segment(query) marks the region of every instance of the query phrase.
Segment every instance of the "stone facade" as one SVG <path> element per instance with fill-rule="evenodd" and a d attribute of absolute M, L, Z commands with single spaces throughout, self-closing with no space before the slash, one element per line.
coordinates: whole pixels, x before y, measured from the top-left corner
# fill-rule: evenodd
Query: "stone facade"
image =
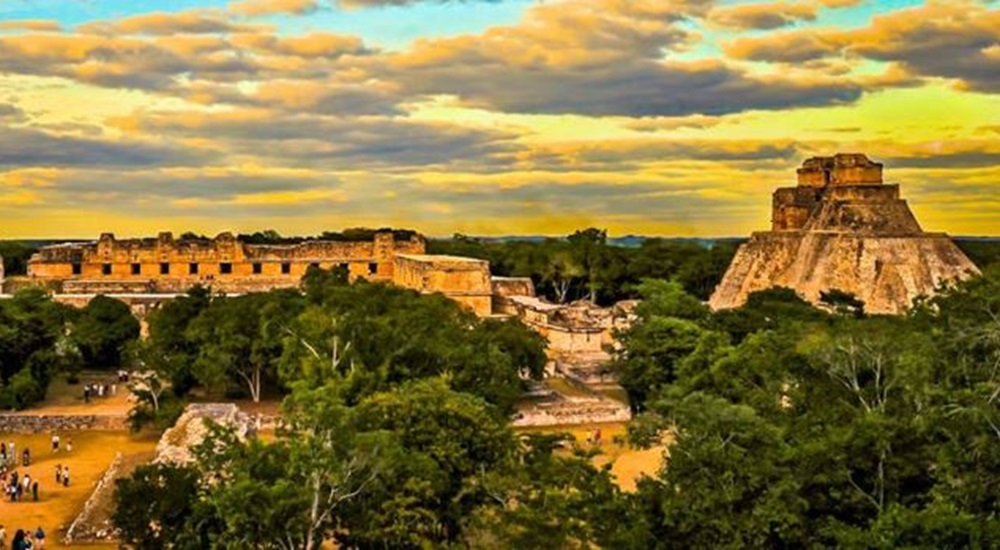
<path fill-rule="evenodd" d="M 627 301 L 605 309 L 586 301 L 580 301 L 569 304 L 554 304 L 530 295 L 510 295 L 495 298 L 495 313 L 519 318 L 523 322 L 547 339 L 549 356 L 554 359 L 581 356 L 591 357 L 595 354 L 606 354 L 607 349 L 615 345 L 614 331 L 626 328 L 632 320 L 632 311 L 637 302 Z"/>
<path fill-rule="evenodd" d="M 493 312 L 492 302 L 493 290 L 488 261 L 454 256 L 438 255 L 398 254 L 395 258 L 393 284 L 425 293 L 440 293 L 456 301 L 480 316 L 490 316 Z"/>
<path fill-rule="evenodd" d="M 290 245 L 258 245 L 242 243 L 226 232 L 213 239 L 174 239 L 170 233 L 163 233 L 156 239 L 117 239 L 111 234 L 103 234 L 97 242 L 64 244 L 43 248 L 28 262 L 28 283 L 58 288 L 58 293 L 83 294 L 181 293 L 196 285 L 206 286 L 217 292 L 242 293 L 296 287 L 310 266 L 326 269 L 341 266 L 348 268 L 351 277 L 382 281 L 392 281 L 396 254 L 423 254 L 427 245 L 421 236 L 398 242 L 391 232 L 379 232 L 369 242 L 349 242 L 312 240 Z"/>
<path fill-rule="evenodd" d="M 818 305 L 822 292 L 835 289 L 853 294 L 864 302 L 869 313 L 896 314 L 904 312 L 918 296 L 932 296 L 942 286 L 978 274 L 978 269 L 945 234 L 924 232 L 900 194 L 899 186 L 882 183 L 882 165 L 857 154 L 839 154 L 834 156 L 808 159 L 798 171 L 798 187 L 776 189 L 773 198 L 772 231 L 753 234 L 749 242 L 741 246 L 722 281 L 709 301 L 714 310 L 741 306 L 751 293 L 774 287 L 791 287 L 804 298 Z"/>

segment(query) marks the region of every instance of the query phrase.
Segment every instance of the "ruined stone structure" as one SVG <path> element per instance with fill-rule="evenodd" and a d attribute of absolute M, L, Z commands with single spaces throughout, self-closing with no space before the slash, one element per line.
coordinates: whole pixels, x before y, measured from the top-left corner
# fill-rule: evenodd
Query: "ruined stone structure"
<path fill-rule="evenodd" d="M 819 305 L 821 292 L 833 290 L 849 292 L 864 302 L 869 313 L 902 314 L 919 296 L 931 296 L 942 286 L 977 274 L 978 270 L 945 233 L 925 233 L 900 195 L 899 185 L 882 183 L 882 164 L 873 162 L 861 154 L 838 154 L 832 157 L 809 158 L 798 171 L 798 187 L 778 188 L 773 194 L 772 231 L 754 233 L 749 241 L 740 247 L 724 278 L 709 301 L 714 310 L 741 306 L 751 293 L 774 287 L 789 287 L 811 302 Z"/>
<path fill-rule="evenodd" d="M 488 316 L 492 314 L 492 289 L 489 263 L 485 260 L 443 255 L 399 254 L 395 257 L 393 282 L 400 286 L 426 293 L 440 293 L 456 301 L 480 316 Z"/>
<path fill-rule="evenodd" d="M 215 292 L 239 294 L 297 287 L 309 267 L 329 268 L 346 267 L 352 280 L 360 278 L 391 283 L 423 293 L 443 293 L 482 317 L 493 314 L 493 290 L 488 261 L 468 258 L 425 254 L 426 240 L 417 234 L 405 241 L 396 240 L 392 232 L 378 232 L 370 243 L 310 240 L 291 245 L 258 245 L 243 243 L 226 232 L 213 239 L 174 239 L 170 233 L 163 233 L 158 238 L 117 240 L 112 234 L 105 234 L 96 242 L 64 244 L 42 248 L 28 263 L 28 276 L 9 280 L 2 287 L 8 294 L 32 285 L 50 289 L 59 301 L 81 307 L 96 295 L 102 294 L 127 302 L 140 318 L 161 303 L 185 292 L 195 285 L 205 286 Z"/>
<path fill-rule="evenodd" d="M 227 232 L 213 239 L 174 239 L 170 233 L 161 233 L 158 238 L 117 240 L 112 234 L 103 234 L 97 242 L 64 244 L 44 248 L 31 258 L 28 265 L 28 284 L 45 284 L 62 294 L 115 294 L 182 293 L 199 284 L 218 292 L 245 293 L 298 286 L 302 277 L 311 266 L 327 269 L 342 266 L 348 269 L 351 277 L 383 281 L 392 281 L 396 254 L 423 254 L 426 245 L 423 237 L 415 236 L 406 241 L 396 241 L 391 232 L 378 232 L 371 242 L 307 241 L 289 245 L 255 245 L 243 243 Z"/>

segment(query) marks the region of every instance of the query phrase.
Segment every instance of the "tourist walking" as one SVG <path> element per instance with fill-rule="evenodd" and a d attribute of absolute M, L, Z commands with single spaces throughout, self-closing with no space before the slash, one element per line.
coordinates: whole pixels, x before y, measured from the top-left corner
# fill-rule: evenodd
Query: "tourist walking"
<path fill-rule="evenodd" d="M 26 546 L 26 534 L 23 529 L 18 529 L 13 537 L 11 546 L 11 550 L 25 550 L 31 546 Z"/>
<path fill-rule="evenodd" d="M 60 439 L 58 435 L 59 434 L 53 433 L 51 441 L 52 443 L 52 451 L 53 453 L 57 453 L 59 451 Z"/>
<path fill-rule="evenodd" d="M 73 438 L 67 437 L 66 446 L 66 452 L 68 453 L 72 452 L 72 439 Z"/>
<path fill-rule="evenodd" d="M 68 487 L 70 483 L 70 478 L 69 465 L 63 467 L 62 475 L 63 485 L 64 487 Z"/>
<path fill-rule="evenodd" d="M 39 484 L 37 480 L 35 480 L 32 484 L 32 493 L 33 501 L 38 502 L 39 498 Z"/>
<path fill-rule="evenodd" d="M 61 484 L 62 478 L 62 467 L 59 463 L 56 466 L 55 476 L 56 482 L 57 485 Z"/>
<path fill-rule="evenodd" d="M 5 528 L 3 524 L 0 524 L 0 549 L 6 549 L 6 532 Z"/>
<path fill-rule="evenodd" d="M 37 546 L 40 549 L 44 548 L 45 544 L 45 540 L 46 536 L 44 531 L 40 525 L 37 529 L 34 535 Z"/>

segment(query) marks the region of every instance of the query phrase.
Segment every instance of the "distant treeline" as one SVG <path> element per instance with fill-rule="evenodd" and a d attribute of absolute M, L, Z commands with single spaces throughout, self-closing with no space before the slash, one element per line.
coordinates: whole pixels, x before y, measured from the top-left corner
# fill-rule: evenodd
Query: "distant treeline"
<path fill-rule="evenodd" d="M 495 240 L 456 235 L 450 239 L 429 241 L 428 253 L 457 255 L 489 260 L 493 274 L 498 276 L 531 277 L 540 295 L 558 303 L 587 298 L 604 305 L 637 297 L 638 284 L 646 278 L 676 280 L 688 292 L 701 299 L 707 299 L 724 274 L 740 241 L 735 239 L 712 241 L 653 238 L 628 240 L 628 246 L 615 246 L 605 230 L 590 228 L 562 238 L 546 238 L 542 240 Z"/>
<path fill-rule="evenodd" d="M 376 233 L 392 232 L 396 240 L 403 241 L 409 240 L 419 232 L 410 229 L 380 228 L 379 229 L 360 227 L 358 228 L 349 228 L 339 232 L 325 231 L 315 236 L 283 236 L 274 230 L 261 231 L 250 234 L 241 234 L 237 236 L 239 241 L 249 244 L 294 244 L 307 241 L 363 242 L 372 241 Z"/>
<path fill-rule="evenodd" d="M 1000 264 L 1000 239 L 990 238 L 956 238 L 955 241 L 961 250 L 978 266 L 983 270 L 992 265 Z"/>

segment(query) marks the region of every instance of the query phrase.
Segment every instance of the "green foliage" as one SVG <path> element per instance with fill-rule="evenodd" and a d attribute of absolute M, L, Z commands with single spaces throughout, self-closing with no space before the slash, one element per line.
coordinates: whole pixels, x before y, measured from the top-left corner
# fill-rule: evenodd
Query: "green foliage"
<path fill-rule="evenodd" d="M 406 241 L 417 235 L 416 231 L 405 229 L 382 228 L 378 229 L 362 228 L 349 228 L 339 232 L 326 231 L 317 236 L 304 237 L 298 236 L 284 237 L 274 230 L 259 231 L 252 234 L 239 234 L 237 240 L 249 244 L 294 244 L 312 240 L 336 241 L 345 242 L 371 242 L 374 238 L 376 233 L 383 232 L 391 232 L 397 241 Z"/>
<path fill-rule="evenodd" d="M 173 299 L 151 313 L 147 321 L 148 325 L 149 337 L 133 347 L 132 359 L 134 366 L 141 370 L 151 369 L 164 379 L 170 382 L 172 390 L 176 396 L 184 396 L 197 383 L 193 368 L 199 350 L 196 343 L 189 339 L 187 332 L 189 326 L 209 305 L 211 300 L 209 291 L 202 287 L 194 287 L 184 296 Z"/>
<path fill-rule="evenodd" d="M 473 257 L 488 260 L 495 275 L 532 278 L 539 294 L 560 303 L 589 297 L 604 305 L 639 296 L 638 287 L 643 279 L 677 280 L 685 290 L 701 300 L 707 299 L 724 274 L 735 252 L 735 243 L 719 242 L 710 248 L 694 242 L 659 239 L 646 239 L 637 247 L 616 246 L 609 244 L 606 231 L 590 228 L 576 232 L 565 239 L 547 239 L 535 242 L 523 241 L 487 242 L 457 234 L 450 240 L 429 241 L 428 252 Z"/>
<path fill-rule="evenodd" d="M 284 406 L 287 426 L 274 441 L 240 441 L 232 431 L 215 426 L 199 448 L 191 470 L 160 466 L 139 469 L 131 478 L 119 482 L 114 520 L 128 543 L 151 548 L 316 548 L 333 540 L 343 548 L 400 548 L 481 547 L 492 531 L 483 531 L 483 526 L 503 525 L 495 534 L 511 541 L 535 542 L 535 548 L 548 541 L 563 541 L 584 549 L 591 541 L 612 540 L 609 531 L 621 536 L 622 529 L 604 529 L 600 518 L 626 515 L 608 472 L 595 470 L 584 456 L 556 457 L 554 445 L 531 438 L 519 445 L 500 411 L 473 395 L 452 391 L 442 378 L 408 383 L 397 389 L 371 395 L 352 408 L 343 401 L 339 380 L 318 387 L 305 382 L 296 383 Z"/>
<path fill-rule="evenodd" d="M 160 464 L 139 467 L 130 477 L 116 480 L 115 509 L 112 520 L 121 533 L 121 540 L 138 548 L 151 549 L 173 548 L 180 538 L 198 500 L 199 477 L 194 469 Z"/>
<path fill-rule="evenodd" d="M 666 430 L 672 437 L 667 467 L 655 478 L 640 483 L 636 510 L 652 537 L 646 547 L 669 548 L 822 547 L 881 548 L 912 547 L 995 547 L 1000 541 L 1000 458 L 1000 406 L 996 403 L 1000 381 L 1000 278 L 990 269 L 986 277 L 964 283 L 904 317 L 863 317 L 848 296 L 830 295 L 831 302 L 848 306 L 843 315 L 830 316 L 807 306 L 790 291 L 778 289 L 753 296 L 743 310 L 717 313 L 697 324 L 702 333 L 697 344 L 667 361 L 655 360 L 687 340 L 671 328 L 686 320 L 676 301 L 654 297 L 624 341 L 623 361 L 646 367 L 642 374 L 654 390 L 644 396 L 647 413 L 639 417 L 631 432 L 644 445 L 658 442 Z"/>
<path fill-rule="evenodd" d="M 71 338 L 80 352 L 85 366 L 94 369 L 113 369 L 123 366 L 127 347 L 139 337 L 140 327 L 138 320 L 133 316 L 128 306 L 121 301 L 103 296 L 97 296 L 90 301 L 77 318 L 71 333 Z"/>
<path fill-rule="evenodd" d="M 286 335 L 286 328 L 305 304 L 300 292 L 289 290 L 258 294 L 250 294 L 234 298 L 218 297 L 190 323 L 184 336 L 199 351 L 194 361 L 194 376 L 205 386 L 218 390 L 234 388 L 246 390 L 254 402 L 259 402 L 263 391 L 268 386 L 276 386 L 278 382 L 278 361 L 283 352 L 282 343 Z"/>
<path fill-rule="evenodd" d="M 955 241 L 959 248 L 981 269 L 985 270 L 990 267 L 1000 265 L 1000 241 L 993 239 L 956 239 Z"/>
<path fill-rule="evenodd" d="M 77 368 L 79 356 L 74 346 L 65 337 L 66 327 L 71 323 L 74 311 L 55 303 L 43 291 L 31 289 L 17 293 L 12 299 L 0 300 L 0 400 L 0 407 L 23 409 L 44 398 L 47 387 L 52 377 L 61 372 L 71 372 Z"/>
<path fill-rule="evenodd" d="M 0 241 L 0 256 L 3 260 L 3 270 L 6 276 L 26 275 L 27 271 L 27 263 L 30 258 L 38 249 L 20 242 L 12 241 Z"/>
<path fill-rule="evenodd" d="M 391 286 L 360 281 L 350 285 L 336 275 L 317 273 L 305 280 L 305 291 L 310 304 L 284 327 L 284 347 L 279 370 L 285 381 L 308 380 L 319 385 L 332 378 L 345 378 L 345 399 L 352 404 L 371 394 L 408 381 L 447 374 L 453 388 L 481 396 L 508 412 L 525 387 L 524 377 L 540 378 L 546 361 L 542 339 L 519 322 L 479 319 L 441 295 L 422 296 L 417 293 Z"/>
<path fill-rule="evenodd" d="M 566 434 L 524 434 L 519 437 L 518 463 L 512 469 L 486 478 L 484 484 L 487 490 L 503 506 L 491 506 L 478 508 L 468 522 L 468 540 L 472 548 L 580 549 L 595 548 L 643 548 L 648 542 L 648 534 L 629 500 L 620 492 L 607 467 L 599 469 L 592 466 L 592 453 L 576 449 L 571 453 L 563 452 L 573 438 Z"/>

